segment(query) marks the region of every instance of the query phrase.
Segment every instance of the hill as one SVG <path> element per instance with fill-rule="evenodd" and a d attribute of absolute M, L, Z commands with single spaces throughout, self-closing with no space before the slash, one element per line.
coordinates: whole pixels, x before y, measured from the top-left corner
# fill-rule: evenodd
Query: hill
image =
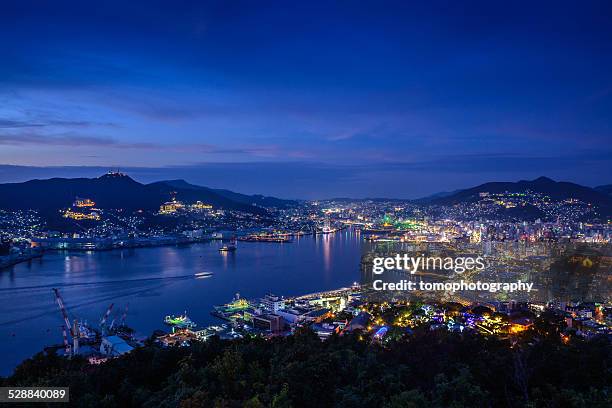
<path fill-rule="evenodd" d="M 267 208 L 270 207 L 285 208 L 293 206 L 297 204 L 295 201 L 281 199 L 273 197 L 261 195 L 249 195 L 238 193 L 224 189 L 215 189 L 191 184 L 183 180 L 168 180 L 160 182 L 178 189 L 216 194 L 238 203 L 249 205 L 254 205 Z"/>
<path fill-rule="evenodd" d="M 559 201 L 571 198 L 577 199 L 586 203 L 590 203 L 598 207 L 603 214 L 612 214 L 612 198 L 602 192 L 592 188 L 569 182 L 558 182 L 546 177 L 540 177 L 531 181 L 523 180 L 516 182 L 492 182 L 455 192 L 449 195 L 437 196 L 432 196 L 415 201 L 422 203 L 441 205 L 450 205 L 460 203 L 474 202 L 480 200 L 480 193 L 484 193 L 497 194 L 506 192 L 517 193 L 528 191 L 548 196 L 555 201 Z"/>
<path fill-rule="evenodd" d="M 222 194 L 208 188 L 190 185 L 182 180 L 182 183 L 157 182 L 149 184 L 142 184 L 121 173 L 109 173 L 97 178 L 55 178 L 43 180 L 33 180 L 22 183 L 12 183 L 0 184 L 0 208 L 11 210 L 35 209 L 47 214 L 55 213 L 60 209 L 69 207 L 77 196 L 89 198 L 96 202 L 96 207 L 103 209 L 122 209 L 130 211 L 141 210 L 155 211 L 174 194 L 178 200 L 188 202 L 201 201 L 212 205 L 217 208 L 242 211 L 259 214 L 265 212 L 264 205 L 255 206 L 240 194 L 229 192 L 242 199 L 238 200 L 232 198 L 231 194 Z M 269 198 L 261 201 L 265 204 L 278 199 Z"/>
<path fill-rule="evenodd" d="M 464 190 L 459 189 L 458 190 L 454 190 L 449 192 L 441 192 L 435 193 L 425 197 L 419 199 L 413 200 L 413 202 L 422 203 L 429 203 L 439 199 L 445 198 Z"/>

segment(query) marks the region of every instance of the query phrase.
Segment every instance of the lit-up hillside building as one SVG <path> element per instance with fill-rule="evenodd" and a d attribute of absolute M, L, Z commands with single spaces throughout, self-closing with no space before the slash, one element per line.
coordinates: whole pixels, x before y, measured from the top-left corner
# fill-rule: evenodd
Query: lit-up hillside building
<path fill-rule="evenodd" d="M 213 208 L 213 206 L 209 204 L 204 203 L 200 201 L 196 201 L 196 203 L 192 204 L 190 207 L 191 210 L 209 210 Z"/>
<path fill-rule="evenodd" d="M 159 214 L 173 214 L 180 210 L 184 209 L 185 205 L 181 202 L 176 199 L 176 192 L 172 191 L 170 194 L 171 196 L 170 201 L 166 201 L 166 202 L 159 206 Z"/>
<path fill-rule="evenodd" d="M 174 196 L 172 200 L 164 203 L 160 206 L 159 214 L 173 214 L 182 209 L 185 207 L 183 203 L 179 201 L 178 202 Z"/>
<path fill-rule="evenodd" d="M 76 220 L 90 220 L 99 221 L 101 217 L 100 216 L 98 212 L 92 211 L 88 213 L 78 211 L 74 211 L 71 209 L 67 209 L 63 214 L 63 218 L 68 218 Z"/>
<path fill-rule="evenodd" d="M 84 198 L 76 197 L 75 202 L 74 200 L 73 206 L 79 208 L 90 208 L 95 206 L 95 202 L 92 200 L 88 198 Z"/>

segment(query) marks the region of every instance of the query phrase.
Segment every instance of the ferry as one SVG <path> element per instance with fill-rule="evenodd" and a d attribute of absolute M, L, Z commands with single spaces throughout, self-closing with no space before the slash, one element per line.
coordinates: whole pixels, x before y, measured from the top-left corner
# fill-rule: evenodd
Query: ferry
<path fill-rule="evenodd" d="M 225 245 L 219 248 L 219 252 L 231 252 L 236 251 L 237 248 L 236 245 L 229 244 L 231 245 Z"/>
<path fill-rule="evenodd" d="M 317 234 L 331 234 L 336 232 L 337 230 L 331 227 L 331 222 L 329 218 L 326 218 L 324 224 L 324 225 L 321 230 L 318 231 Z"/>
<path fill-rule="evenodd" d="M 192 329 L 198 325 L 190 319 L 185 312 L 183 315 L 177 315 L 179 316 L 171 315 L 164 317 L 164 323 L 170 326 L 181 329 Z"/>
<path fill-rule="evenodd" d="M 236 243 L 236 238 L 232 239 L 228 245 L 223 245 L 220 249 L 219 247 L 219 252 L 232 252 L 236 251 L 237 248 Z"/>

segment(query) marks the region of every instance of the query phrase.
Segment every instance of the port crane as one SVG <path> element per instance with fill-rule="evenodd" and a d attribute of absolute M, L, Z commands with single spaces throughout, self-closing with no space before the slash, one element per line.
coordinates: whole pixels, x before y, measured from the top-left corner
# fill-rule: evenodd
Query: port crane
<path fill-rule="evenodd" d="M 104 332 L 105 328 L 106 322 L 109 316 L 110 315 L 114 305 L 114 303 L 111 303 L 105 313 L 102 317 L 99 324 L 100 327 Z"/>
<path fill-rule="evenodd" d="M 129 305 L 129 303 L 127 303 L 123 312 L 120 318 L 118 328 L 117 326 L 116 331 L 125 326 L 125 322 L 128 311 Z M 114 328 L 115 330 L 115 323 L 117 319 L 117 313 L 115 316 L 108 327 L 108 331 L 113 331 Z"/>
<path fill-rule="evenodd" d="M 128 312 L 129 304 L 128 302 L 125 307 L 124 311 L 121 318 L 121 322 L 120 324 L 121 326 L 125 326 L 125 320 Z"/>
<path fill-rule="evenodd" d="M 62 325 L 63 342 L 66 355 L 69 356 L 71 355 L 71 347 L 68 341 L 66 326 Z"/>
<path fill-rule="evenodd" d="M 79 335 L 80 337 L 78 321 L 75 319 L 73 324 L 71 325 L 63 299 L 57 288 L 53 288 L 53 293 L 54 291 L 56 301 L 59 307 L 63 317 L 65 325 L 63 331 L 65 348 L 69 356 L 78 354 L 79 350 Z M 73 341 L 72 350 L 67 340 L 66 329 L 69 331 Z"/>
<path fill-rule="evenodd" d="M 53 291 L 55 295 L 55 297 L 61 312 L 65 323 L 65 327 L 72 332 L 72 328 L 64 304 L 63 300 L 57 288 L 53 288 Z"/>

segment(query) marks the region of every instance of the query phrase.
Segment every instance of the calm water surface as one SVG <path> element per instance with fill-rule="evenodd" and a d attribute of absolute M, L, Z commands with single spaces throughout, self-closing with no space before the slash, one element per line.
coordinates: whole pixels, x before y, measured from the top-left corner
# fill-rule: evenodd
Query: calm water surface
<path fill-rule="evenodd" d="M 201 326 L 218 322 L 210 313 L 212 306 L 230 301 L 236 292 L 247 298 L 258 297 L 270 291 L 280 295 L 295 295 L 346 286 L 359 279 L 360 241 L 358 233 L 350 229 L 335 234 L 315 237 L 302 237 L 289 244 L 255 243 L 239 243 L 236 253 L 224 254 L 217 252 L 222 243 L 212 242 L 187 246 L 148 248 L 89 253 L 76 252 L 48 253 L 41 259 L 0 271 L 0 342 L 2 358 L 0 362 L 0 375 L 9 375 L 18 363 L 39 351 L 45 346 L 62 342 L 61 327 L 63 322 L 51 289 L 55 287 L 59 288 L 71 315 L 96 325 L 110 303 L 114 303 L 114 311 L 119 317 L 129 302 L 129 310 L 126 323 L 135 329 L 139 335 L 148 335 L 155 329 L 165 329 L 162 320 L 165 315 L 186 312 Z M 199 272 L 213 272 L 213 277 L 196 280 L 192 275 Z"/>

